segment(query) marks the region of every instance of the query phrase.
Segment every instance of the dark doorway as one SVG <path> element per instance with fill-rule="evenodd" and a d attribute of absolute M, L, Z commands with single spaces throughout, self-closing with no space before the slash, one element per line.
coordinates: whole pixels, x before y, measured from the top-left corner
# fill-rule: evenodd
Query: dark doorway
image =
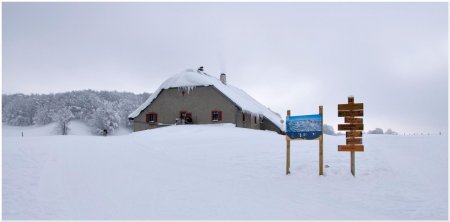
<path fill-rule="evenodd" d="M 193 120 L 192 122 L 192 114 L 190 112 L 184 111 L 180 111 L 180 115 L 179 117 L 182 125 L 183 124 L 192 124 Z"/>

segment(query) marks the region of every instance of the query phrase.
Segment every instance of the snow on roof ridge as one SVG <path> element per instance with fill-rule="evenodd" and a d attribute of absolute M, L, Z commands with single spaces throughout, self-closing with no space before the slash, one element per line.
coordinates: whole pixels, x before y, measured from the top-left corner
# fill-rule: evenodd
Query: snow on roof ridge
<path fill-rule="evenodd" d="M 172 88 L 182 88 L 189 91 L 198 86 L 213 86 L 240 107 L 244 112 L 248 112 L 264 116 L 282 130 L 281 120 L 281 116 L 277 113 L 271 110 L 257 101 L 241 89 L 240 89 L 229 84 L 225 85 L 219 79 L 208 74 L 202 71 L 194 71 L 194 69 L 186 69 L 186 70 L 175 75 L 169 78 L 161 84 L 159 88 L 142 104 L 133 112 L 127 117 L 132 118 L 137 117 L 145 108 L 149 106 L 154 99 L 159 95 L 162 90 Z"/>

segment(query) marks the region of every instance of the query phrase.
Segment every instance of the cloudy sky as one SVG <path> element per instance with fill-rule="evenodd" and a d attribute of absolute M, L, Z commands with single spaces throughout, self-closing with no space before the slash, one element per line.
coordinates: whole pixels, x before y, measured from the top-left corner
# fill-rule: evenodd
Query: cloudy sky
<path fill-rule="evenodd" d="M 365 106 L 365 129 L 390 128 L 400 132 L 447 132 L 448 118 L 448 44 L 447 3 L 89 3 L 3 3 L 3 50 L 2 93 L 47 93 L 86 89 L 128 91 L 137 93 L 154 91 L 167 78 L 187 68 L 205 67 L 207 73 L 218 76 L 222 72 L 227 73 L 228 82 L 244 90 L 262 103 L 284 116 L 287 109 L 291 109 L 293 115 L 313 114 L 318 112 L 318 106 L 323 104 L 325 122 L 335 127 L 344 120 L 337 117 L 337 104 L 346 103 L 348 95 L 353 95 L 356 102 L 363 102 Z"/>

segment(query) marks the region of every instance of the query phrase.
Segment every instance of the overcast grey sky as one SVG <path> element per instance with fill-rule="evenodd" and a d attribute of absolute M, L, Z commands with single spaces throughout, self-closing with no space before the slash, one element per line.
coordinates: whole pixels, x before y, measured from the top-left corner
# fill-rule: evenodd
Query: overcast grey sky
<path fill-rule="evenodd" d="M 45 93 L 87 89 L 129 91 L 138 93 L 154 91 L 167 78 L 187 68 L 205 67 L 207 73 L 218 76 L 222 72 L 226 72 L 229 83 L 244 90 L 262 103 L 284 116 L 287 109 L 291 109 L 293 115 L 311 114 L 318 113 L 318 105 L 323 105 L 325 122 L 337 128 L 337 124 L 343 122 L 343 118 L 337 118 L 337 103 L 346 103 L 348 95 L 355 95 L 355 102 L 365 102 L 365 129 L 390 128 L 400 132 L 447 132 L 448 118 L 448 20 L 447 3 L 3 3 L 3 58 L 2 93 Z"/>

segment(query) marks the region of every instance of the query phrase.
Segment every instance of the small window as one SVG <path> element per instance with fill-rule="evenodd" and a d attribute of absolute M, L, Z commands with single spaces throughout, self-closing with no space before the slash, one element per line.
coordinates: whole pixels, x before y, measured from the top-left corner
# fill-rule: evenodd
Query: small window
<path fill-rule="evenodd" d="M 222 112 L 220 111 L 212 111 L 211 114 L 211 121 L 222 121 Z"/>
<path fill-rule="evenodd" d="M 149 123 L 153 123 L 157 122 L 157 114 L 155 113 L 150 113 L 146 115 L 146 122 Z"/>
<path fill-rule="evenodd" d="M 254 124 L 257 124 L 257 117 L 255 115 L 254 120 Z"/>
<path fill-rule="evenodd" d="M 246 118 L 245 117 L 245 113 L 242 113 L 242 121 L 245 122 Z"/>

